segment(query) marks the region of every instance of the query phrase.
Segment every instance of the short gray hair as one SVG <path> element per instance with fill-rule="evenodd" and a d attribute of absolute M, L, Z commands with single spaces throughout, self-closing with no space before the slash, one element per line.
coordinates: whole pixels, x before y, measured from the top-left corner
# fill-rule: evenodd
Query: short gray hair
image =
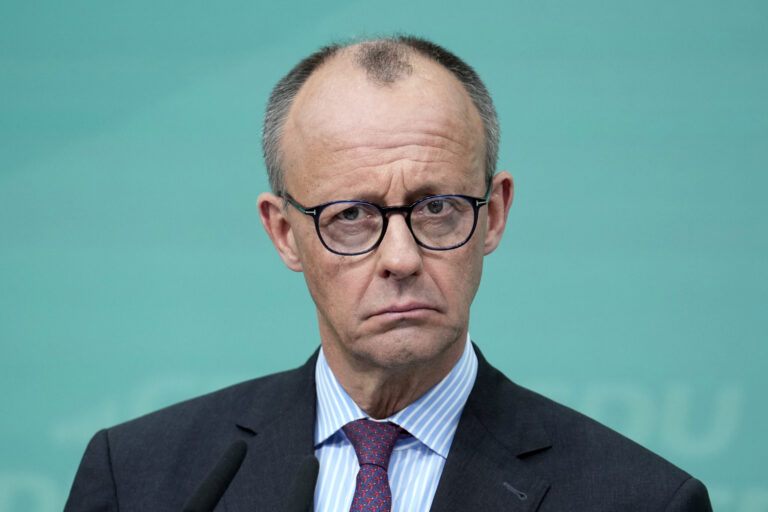
<path fill-rule="evenodd" d="M 280 147 L 284 126 L 291 106 L 299 90 L 312 74 L 316 70 L 343 49 L 360 43 L 360 50 L 356 55 L 356 63 L 366 70 L 367 76 L 373 83 L 384 85 L 394 82 L 402 76 L 410 74 L 412 70 L 406 53 L 410 50 L 439 64 L 448 70 L 461 82 L 477 109 L 484 127 L 485 154 L 485 180 L 489 186 L 496 168 L 500 134 L 498 118 L 489 92 L 474 69 L 457 56 L 440 46 L 427 40 L 411 36 L 396 35 L 390 37 L 328 45 L 302 60 L 286 75 L 279 81 L 272 91 L 267 104 L 262 135 L 262 147 L 271 189 L 276 193 L 283 193 L 284 181 Z"/>

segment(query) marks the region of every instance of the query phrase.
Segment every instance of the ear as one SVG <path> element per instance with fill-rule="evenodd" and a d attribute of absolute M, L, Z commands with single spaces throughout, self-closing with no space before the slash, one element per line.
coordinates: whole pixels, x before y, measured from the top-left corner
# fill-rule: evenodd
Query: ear
<path fill-rule="evenodd" d="M 514 184 L 511 175 L 506 171 L 502 171 L 495 175 L 492 182 L 492 192 L 487 207 L 488 211 L 484 250 L 484 254 L 487 255 L 494 251 L 498 245 L 505 229 L 508 212 L 513 200 Z"/>
<path fill-rule="evenodd" d="M 290 269 L 297 272 L 301 272 L 303 268 L 299 257 L 292 227 L 287 217 L 287 212 L 284 206 L 283 199 L 271 193 L 262 193 L 258 198 L 258 208 L 261 221 L 267 233 L 278 252 L 285 265 Z"/>

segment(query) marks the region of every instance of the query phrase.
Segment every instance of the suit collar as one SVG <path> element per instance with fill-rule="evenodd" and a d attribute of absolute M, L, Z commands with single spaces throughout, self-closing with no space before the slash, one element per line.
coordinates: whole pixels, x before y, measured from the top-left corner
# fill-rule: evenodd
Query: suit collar
<path fill-rule="evenodd" d="M 479 363 L 477 380 L 466 406 L 497 440 L 505 446 L 511 454 L 520 457 L 549 448 L 551 444 L 550 434 L 544 427 L 544 423 L 529 404 L 529 393 L 513 383 L 486 360 L 476 345 L 475 348 Z"/>
<path fill-rule="evenodd" d="M 536 475 L 526 463 L 526 459 L 551 447 L 550 437 L 537 416 L 527 405 L 521 394 L 521 389 L 512 383 L 486 361 L 479 349 L 475 347 L 479 363 L 477 380 L 465 407 L 444 468 L 431 510 L 437 511 L 486 510 L 535 511 L 549 488 L 548 482 Z"/>
<path fill-rule="evenodd" d="M 260 388 L 260 396 L 245 394 L 241 397 L 240 412 L 233 426 L 248 445 L 248 452 L 242 466 L 224 496 L 223 502 L 224 510 L 231 512 L 258 510 L 282 510 L 290 499 L 293 491 L 295 480 L 302 462 L 309 456 L 314 454 L 313 436 L 316 404 L 314 372 L 316 353 L 300 368 L 274 376 L 265 387 Z"/>
<path fill-rule="evenodd" d="M 304 425 L 308 422 L 314 426 L 316 404 L 315 385 L 315 376 L 314 371 L 319 351 L 318 348 L 303 365 L 293 370 L 274 375 L 267 388 L 260 392 L 261 396 L 257 397 L 247 394 L 241 395 L 242 402 L 238 410 L 235 425 L 244 432 L 250 432 L 254 435 L 282 424 L 292 425 L 300 423 Z M 263 406 L 259 407 L 255 406 L 256 399 Z"/>

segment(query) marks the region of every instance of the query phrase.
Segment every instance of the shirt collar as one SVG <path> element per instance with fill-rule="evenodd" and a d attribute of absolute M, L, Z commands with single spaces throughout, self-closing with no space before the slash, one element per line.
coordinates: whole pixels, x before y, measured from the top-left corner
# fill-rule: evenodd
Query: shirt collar
<path fill-rule="evenodd" d="M 462 411 L 476 378 L 478 364 L 476 356 L 468 335 L 462 356 L 450 372 L 442 380 L 413 403 L 386 419 L 401 426 L 422 443 L 444 458 L 447 456 Z M 319 446 L 326 442 L 348 422 L 368 417 L 343 389 L 328 365 L 321 347 L 316 365 L 317 413 L 315 425 L 315 447 Z"/>

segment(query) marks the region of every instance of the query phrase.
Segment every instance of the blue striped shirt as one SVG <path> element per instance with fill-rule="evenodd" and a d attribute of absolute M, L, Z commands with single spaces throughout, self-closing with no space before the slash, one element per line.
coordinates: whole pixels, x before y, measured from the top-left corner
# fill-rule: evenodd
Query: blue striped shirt
<path fill-rule="evenodd" d="M 416 401 L 387 419 L 405 429 L 413 436 L 398 440 L 390 461 L 388 473 L 392 495 L 392 512 L 422 512 L 429 510 L 465 403 L 475 381 L 477 370 L 477 358 L 468 338 L 462 357 L 447 376 Z M 352 500 L 359 466 L 354 449 L 341 429 L 348 422 L 368 417 L 343 389 L 331 371 L 321 349 L 316 366 L 317 401 L 317 414 L 315 426 L 315 453 L 321 465 L 315 492 L 314 510 L 325 512 L 349 511 Z"/>

